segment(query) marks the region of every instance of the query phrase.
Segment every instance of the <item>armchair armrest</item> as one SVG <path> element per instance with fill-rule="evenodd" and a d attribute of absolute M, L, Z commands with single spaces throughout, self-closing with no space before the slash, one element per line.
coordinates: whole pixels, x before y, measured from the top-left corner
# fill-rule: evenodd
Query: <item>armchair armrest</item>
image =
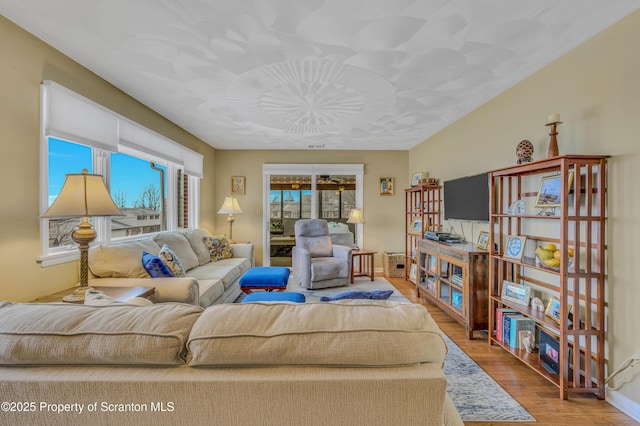
<path fill-rule="evenodd" d="M 133 287 L 138 286 L 155 287 L 155 293 L 148 299 L 155 303 L 170 302 L 178 302 L 199 305 L 199 286 L 197 280 L 191 277 L 187 277 L 181 278 L 175 277 L 173 278 L 97 278 L 89 280 L 89 286 L 122 287 Z"/>
<path fill-rule="evenodd" d="M 246 258 L 250 259 L 252 268 L 255 264 L 254 253 L 254 245 L 249 243 L 232 243 L 230 245 L 233 257 L 240 258 Z"/>
<path fill-rule="evenodd" d="M 293 274 L 295 282 L 299 284 L 304 283 L 308 283 L 311 278 L 311 259 L 309 251 L 299 246 L 294 246 L 292 249 L 292 264 Z"/>
<path fill-rule="evenodd" d="M 352 248 L 350 247 L 345 246 L 341 245 L 333 245 L 333 257 L 339 258 L 346 261 L 350 263 L 351 262 L 352 252 Z"/>

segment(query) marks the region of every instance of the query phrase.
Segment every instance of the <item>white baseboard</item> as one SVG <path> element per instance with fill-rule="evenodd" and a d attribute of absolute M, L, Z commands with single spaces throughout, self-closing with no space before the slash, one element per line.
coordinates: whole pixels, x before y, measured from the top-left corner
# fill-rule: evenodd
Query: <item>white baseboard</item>
<path fill-rule="evenodd" d="M 635 420 L 640 422 L 640 404 L 633 401 L 624 395 L 620 392 L 606 389 L 605 393 L 606 401 Z"/>

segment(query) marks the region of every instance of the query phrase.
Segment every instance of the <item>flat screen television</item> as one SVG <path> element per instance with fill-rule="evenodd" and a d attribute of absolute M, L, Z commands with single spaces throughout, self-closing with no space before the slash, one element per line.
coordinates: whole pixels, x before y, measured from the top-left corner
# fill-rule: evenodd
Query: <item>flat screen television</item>
<path fill-rule="evenodd" d="M 544 368 L 552 374 L 559 374 L 559 341 L 548 333 L 541 329 L 539 335 L 539 347 L 538 354 Z"/>
<path fill-rule="evenodd" d="M 447 220 L 489 221 L 489 180 L 488 172 L 476 175 L 445 181 L 443 185 L 444 218 Z"/>

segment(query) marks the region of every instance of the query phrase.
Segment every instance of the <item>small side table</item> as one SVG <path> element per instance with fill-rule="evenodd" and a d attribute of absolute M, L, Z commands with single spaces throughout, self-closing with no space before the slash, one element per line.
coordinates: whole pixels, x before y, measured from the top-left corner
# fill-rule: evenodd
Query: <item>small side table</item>
<path fill-rule="evenodd" d="M 96 286 L 92 286 L 93 289 L 101 291 L 106 295 L 120 301 L 124 302 L 135 297 L 141 297 L 146 298 L 155 293 L 155 287 L 145 287 L 141 286 L 131 287 L 118 287 Z M 63 297 L 72 292 L 77 288 L 73 287 L 65 290 L 35 299 L 34 302 L 44 303 L 63 302 Z M 76 303 L 82 304 L 84 302 L 81 301 Z M 69 302 L 73 304 L 77 302 Z"/>
<path fill-rule="evenodd" d="M 351 283 L 354 283 L 354 278 L 357 277 L 367 276 L 371 278 L 371 281 L 374 281 L 374 254 L 377 252 L 373 251 L 364 249 L 353 249 L 352 252 L 351 277 Z M 354 267 L 356 258 L 359 260 L 358 265 L 358 269 L 357 274 Z"/>

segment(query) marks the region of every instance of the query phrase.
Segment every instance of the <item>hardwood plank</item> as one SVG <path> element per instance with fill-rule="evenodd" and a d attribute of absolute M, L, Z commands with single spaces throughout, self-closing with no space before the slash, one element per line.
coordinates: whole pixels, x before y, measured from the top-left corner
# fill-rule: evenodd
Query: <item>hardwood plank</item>
<path fill-rule="evenodd" d="M 438 307 L 422 298 L 418 300 L 414 284 L 402 278 L 394 278 L 384 277 L 390 282 L 410 301 L 424 305 L 441 328 L 458 346 L 537 419 L 537 423 L 515 423 L 501 422 L 497 425 L 513 425 L 536 424 L 560 426 L 565 425 L 607 425 L 636 426 L 640 424 L 605 401 L 599 400 L 593 395 L 572 394 L 568 400 L 564 401 L 559 398 L 559 391 L 556 387 L 527 367 L 516 358 L 497 346 L 489 346 L 486 333 L 475 331 L 474 340 L 467 340 L 464 328 Z M 469 422 L 474 425 L 492 425 L 496 423 L 476 422 Z"/>

